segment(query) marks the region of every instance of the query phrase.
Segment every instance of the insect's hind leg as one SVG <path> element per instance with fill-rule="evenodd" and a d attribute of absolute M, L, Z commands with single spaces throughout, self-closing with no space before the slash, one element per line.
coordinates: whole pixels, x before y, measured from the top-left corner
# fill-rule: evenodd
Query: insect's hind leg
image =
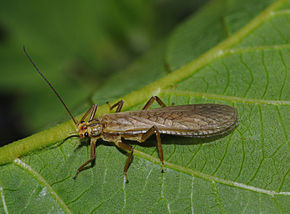
<path fill-rule="evenodd" d="M 84 167 L 90 163 L 92 163 L 92 165 L 95 159 L 95 152 L 96 144 L 96 140 L 91 140 L 90 147 L 90 159 L 83 164 L 81 165 L 77 171 L 77 172 L 73 178 L 73 179 L 77 179 L 76 178 L 80 172 L 81 171 L 82 171 Z"/>
<path fill-rule="evenodd" d="M 132 146 L 129 145 L 122 142 L 123 141 L 117 141 L 119 142 L 115 142 L 115 145 L 119 148 L 125 151 L 128 150 L 126 151 L 130 151 L 129 155 L 126 162 L 124 169 L 124 173 L 126 181 L 127 184 L 129 182 L 127 174 L 128 169 L 131 163 L 133 155 L 133 150 L 134 150 Z"/>
<path fill-rule="evenodd" d="M 152 96 L 145 105 L 142 110 L 147 110 L 153 103 L 155 101 L 162 107 L 166 107 L 166 106 L 162 100 L 157 96 Z"/>
<path fill-rule="evenodd" d="M 162 171 L 160 172 L 164 172 L 164 163 L 163 152 L 162 147 L 160 134 L 159 130 L 157 126 L 153 126 L 148 130 L 147 131 L 147 132 L 142 135 L 141 138 L 140 142 L 143 142 L 147 140 L 151 135 L 156 134 L 157 145 L 159 157 L 162 165 Z"/>

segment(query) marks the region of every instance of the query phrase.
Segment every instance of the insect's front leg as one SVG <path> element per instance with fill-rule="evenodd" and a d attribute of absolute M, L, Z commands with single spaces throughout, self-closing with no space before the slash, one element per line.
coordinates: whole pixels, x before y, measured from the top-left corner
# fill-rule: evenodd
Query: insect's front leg
<path fill-rule="evenodd" d="M 155 101 L 162 107 L 166 107 L 166 106 L 162 100 L 157 96 L 152 96 L 145 105 L 142 110 L 147 110 L 153 103 Z"/>
<path fill-rule="evenodd" d="M 93 165 L 93 163 L 95 159 L 95 155 L 96 141 L 98 140 L 92 139 L 91 138 L 90 147 L 90 159 L 80 166 L 78 170 L 77 171 L 77 172 L 73 178 L 73 179 L 77 179 L 76 178 L 78 175 L 80 171 L 82 171 L 83 168 L 90 163 Z"/>
<path fill-rule="evenodd" d="M 152 126 L 148 131 L 141 136 L 140 142 L 143 142 L 147 140 L 151 135 L 156 134 L 157 146 L 160 160 L 162 165 L 162 170 L 160 171 L 164 172 L 164 165 L 163 152 L 162 147 L 160 134 L 159 130 L 157 126 Z"/>
<path fill-rule="evenodd" d="M 127 171 L 129 167 L 132 160 L 133 154 L 133 147 L 129 145 L 124 143 L 120 140 L 116 142 L 115 141 L 115 145 L 119 148 L 125 151 L 129 151 L 130 152 L 127 159 L 124 169 L 124 173 L 126 181 L 127 184 L 129 182 L 127 174 Z"/>
<path fill-rule="evenodd" d="M 85 120 L 86 117 L 90 114 L 89 120 L 88 121 L 94 120 L 93 119 L 96 113 L 97 109 L 97 104 L 95 104 L 92 106 L 91 107 L 84 115 L 81 119 L 79 123 L 80 123 Z"/>

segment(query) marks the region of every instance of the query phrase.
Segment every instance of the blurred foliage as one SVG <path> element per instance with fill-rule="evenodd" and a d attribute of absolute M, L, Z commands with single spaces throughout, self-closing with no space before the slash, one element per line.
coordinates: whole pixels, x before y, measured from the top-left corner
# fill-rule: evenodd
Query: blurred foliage
<path fill-rule="evenodd" d="M 113 0 L 103 1 L 88 1 L 84 2 L 78 1 L 40 1 L 30 0 L 24 2 L 20 1 L 2 1 L 0 9 L 0 63 L 1 67 L 0 90 L 1 144 L 13 141 L 45 128 L 52 126 L 69 118 L 53 94 L 37 75 L 23 53 L 22 46 L 25 45 L 29 53 L 40 69 L 55 87 L 74 114 L 82 112 L 90 103 L 90 96 L 104 85 L 111 75 L 122 70 L 135 59 L 165 39 L 174 26 L 188 16 L 194 13 L 205 1 L 176 1 L 170 0 L 150 1 L 146 0 L 134 1 L 117 1 Z M 104 102 L 112 97 L 98 97 Z"/>

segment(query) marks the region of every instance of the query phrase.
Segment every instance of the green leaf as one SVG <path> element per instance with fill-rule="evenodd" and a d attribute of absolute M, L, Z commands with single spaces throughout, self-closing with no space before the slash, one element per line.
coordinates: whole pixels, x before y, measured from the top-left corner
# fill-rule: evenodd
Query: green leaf
<path fill-rule="evenodd" d="M 168 105 L 173 102 L 177 105 L 192 103 L 222 103 L 236 107 L 239 114 L 239 126 L 230 134 L 222 138 L 210 141 L 168 136 L 162 136 L 163 149 L 166 169 L 162 174 L 154 137 L 143 145 L 128 141 L 134 145 L 134 159 L 128 172 L 129 184 L 124 183 L 123 168 L 127 157 L 113 146 L 102 142 L 96 148 L 96 165 L 81 172 L 76 180 L 72 179 L 78 167 L 90 157 L 89 145 L 82 144 L 76 139 L 71 139 L 60 145 L 58 143 L 75 131 L 74 124 L 70 121 L 0 148 L 0 163 L 5 165 L 0 166 L 0 208 L 3 213 L 51 213 L 170 213 L 290 213 L 289 143 L 290 125 L 290 60 L 290 30 L 289 26 L 290 12 L 290 1 L 237 1 L 215 0 L 178 27 L 168 39 L 123 72 L 112 76 L 106 82 L 92 97 L 92 102 L 104 103 L 104 97 L 120 97 L 125 101 L 124 110 L 140 109 L 152 95 L 159 95 Z M 99 115 L 109 110 L 105 104 L 98 109 Z"/>

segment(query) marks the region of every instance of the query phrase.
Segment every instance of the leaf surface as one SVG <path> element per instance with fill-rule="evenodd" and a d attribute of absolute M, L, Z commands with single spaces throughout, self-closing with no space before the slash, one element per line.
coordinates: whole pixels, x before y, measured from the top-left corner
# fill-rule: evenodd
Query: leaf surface
<path fill-rule="evenodd" d="M 289 143 L 290 125 L 290 50 L 289 39 L 290 1 L 225 1 L 217 0 L 212 2 L 177 28 L 167 40 L 131 66 L 124 72 L 112 76 L 92 97 L 93 102 L 104 102 L 103 96 L 116 97 L 121 96 L 125 102 L 124 110 L 140 109 L 152 95 L 158 95 L 169 106 L 172 102 L 178 105 L 193 103 L 220 103 L 234 106 L 239 112 L 239 125 L 235 131 L 220 139 L 209 141 L 178 137 L 162 136 L 166 170 L 162 174 L 155 144 L 155 138 L 150 138 L 148 144 L 140 145 L 133 142 L 135 156 L 128 172 L 130 183 L 124 184 L 123 169 L 127 157 L 113 146 L 102 143 L 97 146 L 95 166 L 81 172 L 76 180 L 72 179 L 78 167 L 89 158 L 89 146 L 83 145 L 76 139 L 67 140 L 64 144 L 57 145 L 74 130 L 73 123 L 69 121 L 4 147 L 0 148 L 0 163 L 5 164 L 0 167 L 0 208 L 3 213 L 35 212 L 72 213 L 181 213 L 290 213 Z M 100 106 L 98 113 L 108 112 L 107 106 Z"/>

